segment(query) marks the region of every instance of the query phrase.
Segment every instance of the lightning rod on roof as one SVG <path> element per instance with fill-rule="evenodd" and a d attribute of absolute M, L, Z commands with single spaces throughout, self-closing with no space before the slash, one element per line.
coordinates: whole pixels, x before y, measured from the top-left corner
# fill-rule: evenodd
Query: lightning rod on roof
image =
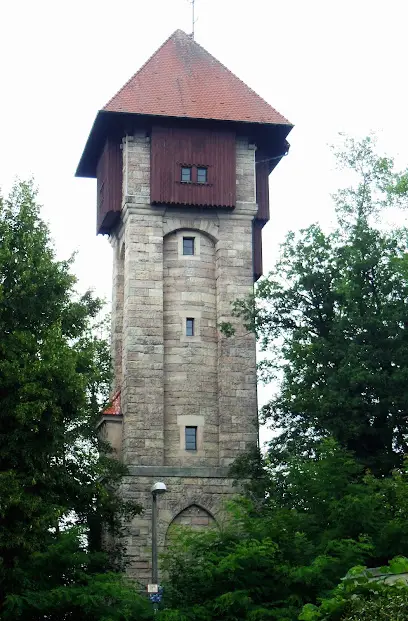
<path fill-rule="evenodd" d="M 192 30 L 191 37 L 194 41 L 195 35 L 195 24 L 197 20 L 195 17 L 195 0 L 189 0 L 190 5 L 191 3 L 192 11 Z"/>

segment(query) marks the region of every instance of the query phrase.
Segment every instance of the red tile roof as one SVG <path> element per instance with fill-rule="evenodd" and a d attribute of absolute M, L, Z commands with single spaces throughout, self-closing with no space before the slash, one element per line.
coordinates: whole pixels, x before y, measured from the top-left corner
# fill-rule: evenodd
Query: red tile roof
<path fill-rule="evenodd" d="M 119 112 L 152 115 L 274 124 L 291 125 L 287 120 L 183 31 L 177 30 L 150 58 L 143 66 L 106 105 L 103 110 L 109 112 Z"/>
<path fill-rule="evenodd" d="M 113 396 L 112 400 L 111 405 L 106 408 L 103 412 L 103 415 L 115 415 L 117 416 L 121 414 L 121 392 L 119 391 Z"/>

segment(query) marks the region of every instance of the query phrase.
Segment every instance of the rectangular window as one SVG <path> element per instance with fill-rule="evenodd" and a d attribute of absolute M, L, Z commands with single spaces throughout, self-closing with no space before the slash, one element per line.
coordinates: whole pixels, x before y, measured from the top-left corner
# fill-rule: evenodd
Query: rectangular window
<path fill-rule="evenodd" d="M 197 449 L 197 427 L 189 426 L 185 428 L 185 449 L 188 450 L 196 451 Z"/>
<path fill-rule="evenodd" d="M 195 253 L 195 241 L 194 237 L 183 237 L 183 255 L 194 255 Z"/>
<path fill-rule="evenodd" d="M 197 167 L 197 183 L 207 183 L 208 180 L 207 176 L 207 172 L 208 172 L 206 167 Z"/>
<path fill-rule="evenodd" d="M 194 336 L 194 318 L 186 318 L 186 336 Z"/>
<path fill-rule="evenodd" d="M 192 181 L 192 168 L 190 167 L 181 167 L 181 182 L 187 183 Z"/>

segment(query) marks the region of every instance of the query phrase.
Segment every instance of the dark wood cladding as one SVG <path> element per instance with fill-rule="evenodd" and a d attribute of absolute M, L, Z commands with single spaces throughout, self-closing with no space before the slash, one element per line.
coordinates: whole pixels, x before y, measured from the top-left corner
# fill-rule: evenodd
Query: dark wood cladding
<path fill-rule="evenodd" d="M 258 280 L 263 273 L 262 246 L 262 228 L 268 222 L 270 217 L 269 198 L 269 175 L 273 167 L 274 160 L 268 152 L 257 149 L 255 162 L 256 166 L 256 199 L 258 207 L 257 213 L 253 222 L 253 265 L 254 281 Z"/>
<path fill-rule="evenodd" d="M 263 272 L 262 245 L 262 229 L 264 225 L 261 221 L 254 219 L 253 224 L 253 273 L 254 281 L 256 281 L 262 276 Z"/>
<path fill-rule="evenodd" d="M 271 168 L 270 165 L 270 160 L 267 154 L 261 151 L 256 151 L 256 199 L 258 207 L 258 210 L 256 218 L 264 223 L 268 221 L 270 216 L 269 205 L 269 176 Z"/>
<path fill-rule="evenodd" d="M 230 131 L 190 128 L 153 126 L 151 140 L 151 204 L 174 204 L 215 207 L 235 207 L 236 195 L 236 159 L 235 132 Z M 202 184 L 196 182 L 196 166 L 208 167 L 208 183 Z M 181 183 L 181 167 L 183 166 L 193 166 L 193 179 L 191 183 Z"/>
<path fill-rule="evenodd" d="M 109 234 L 119 219 L 121 210 L 122 200 L 122 153 L 119 140 L 108 139 L 105 144 L 97 165 L 97 234 Z"/>

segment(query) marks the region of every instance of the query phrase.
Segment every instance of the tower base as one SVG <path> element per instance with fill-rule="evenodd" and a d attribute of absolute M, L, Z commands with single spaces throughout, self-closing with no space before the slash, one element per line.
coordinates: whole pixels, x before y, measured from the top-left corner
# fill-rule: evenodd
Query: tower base
<path fill-rule="evenodd" d="M 161 481 L 166 484 L 167 492 L 158 498 L 158 543 L 159 555 L 165 550 L 173 525 L 183 525 L 198 529 L 213 526 L 220 526 L 225 518 L 225 503 L 238 493 L 233 484 L 233 480 L 228 477 L 228 468 L 220 467 L 198 467 L 130 466 L 128 476 L 124 478 L 121 489 L 124 498 L 140 504 L 144 509 L 142 514 L 135 517 L 129 527 L 125 543 L 128 564 L 127 569 L 128 575 L 144 585 L 151 581 L 152 571 L 151 561 L 152 551 L 152 499 L 151 488 L 154 483 Z"/>

